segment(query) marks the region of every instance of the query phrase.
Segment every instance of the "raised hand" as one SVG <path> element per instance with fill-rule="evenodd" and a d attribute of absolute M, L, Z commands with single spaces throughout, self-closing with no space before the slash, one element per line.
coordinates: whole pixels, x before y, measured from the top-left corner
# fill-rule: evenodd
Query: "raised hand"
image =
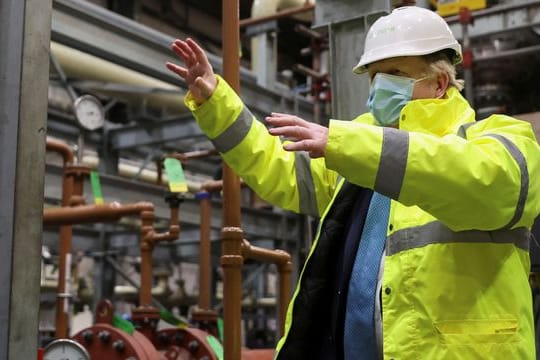
<path fill-rule="evenodd" d="M 266 118 L 266 122 L 273 127 L 269 129 L 269 134 L 277 136 L 284 136 L 293 142 L 284 144 L 284 149 L 288 151 L 308 151 L 311 158 L 324 157 L 328 138 L 328 128 L 302 119 L 293 115 L 278 113 L 273 113 Z"/>
<path fill-rule="evenodd" d="M 196 102 L 200 104 L 207 100 L 211 96 L 217 85 L 217 81 L 211 65 L 203 49 L 192 39 L 189 38 L 185 41 L 177 39 L 171 44 L 171 49 L 184 61 L 185 67 L 169 62 L 166 63 L 167 68 L 181 77 L 185 80 L 192 95 Z"/>

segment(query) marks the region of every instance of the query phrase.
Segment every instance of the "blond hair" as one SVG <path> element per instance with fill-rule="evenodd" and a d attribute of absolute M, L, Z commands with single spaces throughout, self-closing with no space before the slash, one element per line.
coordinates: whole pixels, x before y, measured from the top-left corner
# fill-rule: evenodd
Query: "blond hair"
<path fill-rule="evenodd" d="M 444 72 L 448 73 L 449 79 L 449 85 L 454 87 L 461 91 L 464 86 L 464 80 L 456 78 L 456 71 L 455 67 L 450 60 L 449 55 L 446 50 L 445 50 L 423 56 L 429 65 L 429 72 L 435 75 Z"/>

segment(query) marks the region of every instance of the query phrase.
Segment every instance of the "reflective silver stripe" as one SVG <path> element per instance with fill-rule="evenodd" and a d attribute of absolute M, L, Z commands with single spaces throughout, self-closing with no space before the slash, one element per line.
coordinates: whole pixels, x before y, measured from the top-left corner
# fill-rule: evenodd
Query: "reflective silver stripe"
<path fill-rule="evenodd" d="M 245 106 L 244 108 L 235 121 L 232 125 L 228 127 L 225 131 L 215 138 L 211 140 L 217 150 L 221 153 L 225 153 L 229 151 L 240 143 L 245 137 L 249 131 L 253 122 L 253 116 L 249 110 Z"/>
<path fill-rule="evenodd" d="M 435 221 L 422 226 L 399 230 L 393 233 L 387 240 L 386 247 L 388 256 L 407 250 L 423 247 L 431 244 L 454 243 L 484 243 L 513 244 L 517 247 L 528 251 L 531 233 L 527 228 L 518 228 L 510 230 L 506 229 L 494 231 L 489 231 L 471 230 L 455 232 L 451 230 L 439 221 Z"/>
<path fill-rule="evenodd" d="M 471 123 L 467 123 L 460 126 L 458 130 L 457 135 L 465 139 L 467 139 L 467 137 L 466 132 L 468 128 L 476 123 L 477 122 L 469 122 Z"/>
<path fill-rule="evenodd" d="M 301 151 L 295 151 L 295 165 L 297 185 L 299 196 L 299 209 L 301 213 L 315 216 L 319 216 L 313 179 L 312 177 L 310 164 L 311 160 L 307 152 Z"/>
<path fill-rule="evenodd" d="M 406 168 L 409 146 L 409 133 L 392 128 L 385 127 L 383 130 L 383 139 L 380 162 L 375 182 L 374 190 L 391 198 L 398 200 Z"/>
<path fill-rule="evenodd" d="M 513 217 L 510 221 L 504 228 L 508 229 L 515 225 L 522 217 L 528 194 L 529 182 L 529 177 L 527 163 L 525 158 L 522 153 L 519 149 L 515 144 L 505 137 L 498 134 L 487 134 L 486 136 L 494 137 L 501 142 L 505 146 L 517 163 L 520 169 L 521 173 L 521 184 L 519 196 L 518 201 L 515 212 Z"/>

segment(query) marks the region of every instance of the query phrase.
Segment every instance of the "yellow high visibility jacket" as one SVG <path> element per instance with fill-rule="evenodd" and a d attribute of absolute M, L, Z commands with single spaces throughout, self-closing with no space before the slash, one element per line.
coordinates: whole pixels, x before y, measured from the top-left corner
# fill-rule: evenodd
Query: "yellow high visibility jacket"
<path fill-rule="evenodd" d="M 364 114 L 351 121 L 330 120 L 326 157 L 311 160 L 306 152 L 284 152 L 280 139 L 269 135 L 263 123 L 257 121 L 223 79 L 218 78 L 218 86 L 210 99 L 198 107 L 188 93 L 186 104 L 193 112 L 200 126 L 229 165 L 264 199 L 280 207 L 321 217 L 320 226 L 324 226 L 325 217 L 332 208 L 340 204 L 333 203 L 344 180 L 376 191 L 392 198 L 381 292 L 383 347 L 384 359 L 535 359 L 532 297 L 528 281 L 530 264 L 528 253 L 530 229 L 540 210 L 540 159 L 540 150 L 530 124 L 504 115 L 495 115 L 476 123 L 474 111 L 455 88 L 450 88 L 444 99 L 424 99 L 409 101 L 400 114 L 399 129 L 377 127 L 371 114 Z M 291 333 L 297 318 L 295 314 L 309 303 L 310 293 L 302 293 L 302 284 L 307 283 L 304 272 L 319 249 L 320 227 L 290 303 L 287 315 L 285 334 L 278 345 L 276 358 L 291 358 L 284 349 L 297 347 L 299 335 Z"/>

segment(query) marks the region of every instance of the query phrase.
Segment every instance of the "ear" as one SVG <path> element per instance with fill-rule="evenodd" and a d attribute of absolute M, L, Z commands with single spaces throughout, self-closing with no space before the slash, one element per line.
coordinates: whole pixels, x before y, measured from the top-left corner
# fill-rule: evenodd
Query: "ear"
<path fill-rule="evenodd" d="M 437 79 L 436 88 L 435 92 L 436 98 L 442 98 L 446 92 L 447 89 L 449 84 L 449 76 L 447 72 L 443 71 L 438 74 Z"/>

